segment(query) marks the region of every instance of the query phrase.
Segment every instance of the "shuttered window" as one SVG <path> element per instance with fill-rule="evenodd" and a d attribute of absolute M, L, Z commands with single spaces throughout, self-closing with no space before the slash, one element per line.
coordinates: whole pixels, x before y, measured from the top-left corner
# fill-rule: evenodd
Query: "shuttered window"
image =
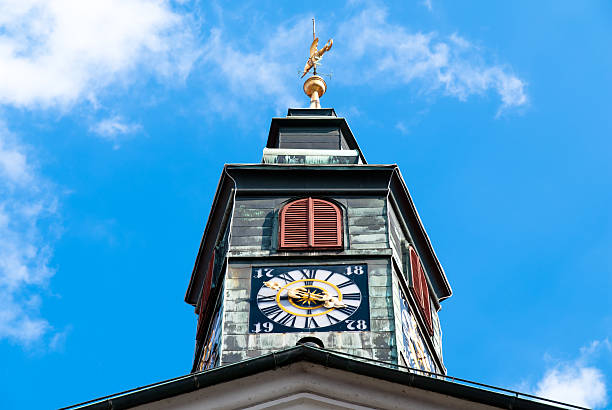
<path fill-rule="evenodd" d="M 204 324 L 203 320 L 211 290 L 213 272 L 215 257 L 214 251 L 209 262 L 208 270 L 206 273 L 202 291 L 200 305 L 198 315 L 198 321 L 197 328 L 196 339 L 200 340 L 204 336 L 203 332 L 207 330 L 203 328 Z"/>
<path fill-rule="evenodd" d="M 409 250 L 411 273 L 411 279 L 413 291 L 418 305 L 423 315 L 427 329 L 430 334 L 433 334 L 433 326 L 431 314 L 430 299 L 428 286 L 424 270 L 421 261 L 413 247 L 410 245 Z"/>
<path fill-rule="evenodd" d="M 331 202 L 314 198 L 305 198 L 291 202 L 281 209 L 280 216 L 280 248 L 291 249 L 337 248 L 342 246 L 341 212 L 339 208 Z"/>

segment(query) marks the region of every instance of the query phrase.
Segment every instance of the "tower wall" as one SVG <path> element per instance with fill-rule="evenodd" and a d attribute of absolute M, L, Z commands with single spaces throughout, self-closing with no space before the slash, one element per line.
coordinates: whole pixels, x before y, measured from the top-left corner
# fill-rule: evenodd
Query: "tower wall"
<path fill-rule="evenodd" d="M 221 365 L 232 363 L 294 346 L 299 339 L 308 336 L 319 338 L 326 348 L 373 359 L 396 363 L 397 358 L 391 277 L 391 265 L 389 257 L 349 258 L 342 258 L 325 261 L 319 258 L 315 261 L 304 257 L 292 259 L 288 262 L 279 262 L 283 265 L 300 265 L 332 263 L 349 265 L 366 263 L 368 267 L 370 315 L 371 332 L 309 332 L 257 334 L 249 333 L 250 286 L 253 267 L 273 266 L 276 264 L 268 259 L 264 261 L 255 259 L 237 261 L 230 260 L 224 292 L 224 309 L 221 351 Z"/>

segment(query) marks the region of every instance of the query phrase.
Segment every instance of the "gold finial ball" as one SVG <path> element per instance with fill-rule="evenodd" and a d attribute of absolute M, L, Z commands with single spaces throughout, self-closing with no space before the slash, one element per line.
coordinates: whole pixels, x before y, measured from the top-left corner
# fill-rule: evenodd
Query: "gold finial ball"
<path fill-rule="evenodd" d="M 326 90 L 326 84 L 323 78 L 319 76 L 315 75 L 308 78 L 305 82 L 303 88 L 305 93 L 311 98 L 316 90 L 318 97 L 322 97 Z"/>

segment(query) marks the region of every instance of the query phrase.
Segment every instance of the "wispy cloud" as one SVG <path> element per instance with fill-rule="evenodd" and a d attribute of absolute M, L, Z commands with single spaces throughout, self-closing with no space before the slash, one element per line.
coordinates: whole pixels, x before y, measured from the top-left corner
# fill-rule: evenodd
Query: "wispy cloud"
<path fill-rule="evenodd" d="M 61 331 L 54 334 L 49 343 L 49 347 L 51 351 L 63 351 L 65 347 L 66 341 L 69 334 L 72 330 L 72 326 L 68 325 Z"/>
<path fill-rule="evenodd" d="M 41 301 L 40 294 L 56 271 L 49 265 L 52 251 L 47 241 L 49 234 L 40 226 L 50 226 L 57 218 L 57 197 L 53 193 L 53 185 L 38 175 L 34 166 L 27 158 L 27 148 L 17 142 L 15 136 L 7 130 L 4 124 L 0 124 L 0 339 L 8 339 L 24 345 L 29 345 L 40 338 L 52 328 L 47 321 L 39 315 L 39 308 Z"/>
<path fill-rule="evenodd" d="M 487 63 L 482 51 L 466 39 L 455 33 L 443 38 L 436 33 L 410 32 L 407 28 L 389 20 L 387 11 L 382 8 L 369 7 L 338 26 L 338 36 L 346 46 L 339 57 L 342 61 L 342 75 L 338 76 L 339 80 L 352 84 L 365 81 L 389 87 L 398 87 L 412 84 L 424 92 L 431 93 L 438 91 L 463 101 L 472 95 L 482 95 L 490 90 L 496 92 L 501 99 L 500 112 L 510 108 L 525 105 L 528 101 L 525 81 L 516 76 L 508 66 Z M 358 71 L 353 67 L 359 67 Z"/>
<path fill-rule="evenodd" d="M 224 95 L 232 95 L 241 99 L 259 102 L 262 106 L 271 104 L 279 110 L 284 110 L 289 106 L 296 106 L 301 105 L 298 98 L 299 86 L 297 86 L 297 62 L 303 59 L 304 44 L 308 42 L 308 33 L 302 27 L 308 27 L 309 19 L 301 18 L 299 23 L 278 26 L 270 36 L 260 36 L 266 38 L 266 43 L 260 46 L 246 48 L 240 45 L 246 43 L 230 36 L 220 28 L 213 28 L 204 48 L 203 63 L 215 66 L 216 77 L 209 96 L 213 109 L 217 101 L 221 102 L 219 109 L 228 109 L 228 102 Z M 228 93 L 218 93 L 219 89 L 224 89 Z"/>
<path fill-rule="evenodd" d="M 113 142 L 113 149 L 120 149 L 119 141 L 126 136 L 136 133 L 142 130 L 142 125 L 137 123 L 130 123 L 124 120 L 121 116 L 115 115 L 115 116 L 102 120 L 90 127 L 90 131 L 94 133 L 101 138 Z"/>
<path fill-rule="evenodd" d="M 606 381 L 602 370 L 589 363 L 599 354 L 608 354 L 612 351 L 609 340 L 600 341 L 594 341 L 589 346 L 582 348 L 579 358 L 573 361 L 558 361 L 549 368 L 533 390 L 535 395 L 568 403 L 591 408 L 602 408 L 608 404 Z"/>
<path fill-rule="evenodd" d="M 403 121 L 400 121 L 396 123 L 395 127 L 400 133 L 405 134 L 403 135 L 409 134 L 410 131 L 406 125 Z"/>
<path fill-rule="evenodd" d="M 424 0 L 420 3 L 427 8 L 430 12 L 434 10 L 433 9 L 432 0 Z"/>
<path fill-rule="evenodd" d="M 13 187 L 17 185 L 22 186 L 32 179 L 31 170 L 25 154 L 21 151 L 15 141 L 15 137 L 10 135 L 4 123 L 0 123 L 0 135 L 4 135 L 0 140 L 0 180 L 4 180 L 8 187 Z"/>

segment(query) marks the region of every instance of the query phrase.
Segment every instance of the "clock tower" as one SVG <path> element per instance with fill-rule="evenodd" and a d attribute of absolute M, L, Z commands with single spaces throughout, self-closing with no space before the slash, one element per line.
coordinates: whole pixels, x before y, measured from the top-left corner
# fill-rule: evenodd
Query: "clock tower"
<path fill-rule="evenodd" d="M 195 353 L 192 371 L 200 371 L 260 356 L 304 343 L 339 352 L 432 372 L 446 374 L 442 353 L 442 334 L 438 314 L 440 302 L 451 295 L 451 289 L 397 165 L 368 164 L 346 120 L 330 108 L 321 108 L 319 99 L 326 91 L 325 80 L 316 74 L 305 81 L 304 90 L 311 99 L 310 108 L 289 109 L 286 117 L 272 119 L 261 163 L 224 165 L 185 298 L 198 315 Z M 331 40 L 319 51 L 315 37 L 305 72 L 316 66 L 323 53 L 331 48 Z"/>
<path fill-rule="evenodd" d="M 289 109 L 287 117 L 272 119 L 262 162 L 257 164 L 229 164 L 224 167 L 204 233 L 185 300 L 194 306 L 198 317 L 194 371 L 236 362 L 293 346 L 300 341 L 311 341 L 324 348 L 444 374 L 438 312 L 441 301 L 451 295 L 450 287 L 397 166 L 368 164 L 345 119 L 337 116 L 334 109 Z"/>

